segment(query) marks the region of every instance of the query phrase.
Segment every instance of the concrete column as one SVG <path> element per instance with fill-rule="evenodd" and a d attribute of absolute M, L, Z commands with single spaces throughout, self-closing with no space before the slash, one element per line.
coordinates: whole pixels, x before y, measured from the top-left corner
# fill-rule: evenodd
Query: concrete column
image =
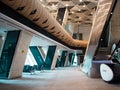
<path fill-rule="evenodd" d="M 22 31 L 21 30 L 20 35 L 18 39 L 18 41 L 15 51 L 15 55 L 14 53 L 13 59 L 10 70 L 8 78 L 10 79 L 13 78 L 21 77 L 22 75 L 23 70 L 25 61 L 26 59 L 27 54 L 30 42 L 31 42 L 31 39 L 33 35 L 32 33 L 26 31 Z"/>
<path fill-rule="evenodd" d="M 51 70 L 54 70 L 55 68 L 58 56 L 58 52 L 59 48 L 60 47 L 56 46 L 55 54 L 54 55 L 51 67 Z"/>
<path fill-rule="evenodd" d="M 109 21 L 109 19 L 111 15 L 110 15 L 114 7 L 116 0 L 99 0 L 98 5 L 99 9 L 98 7 L 95 14 L 95 18 L 94 18 L 92 26 L 90 35 L 89 39 L 88 43 L 89 42 L 87 47 L 86 50 L 86 51 L 83 64 L 82 67 L 82 71 L 86 73 L 86 74 L 90 73 L 92 65 L 92 61 L 94 57 L 95 53 L 97 50 L 99 45 L 99 41 L 101 37 L 103 31 L 104 31 L 103 27 L 104 28 L 106 24 L 107 26 L 107 22 L 105 21 Z M 101 18 L 102 16 L 102 20 Z"/>
<path fill-rule="evenodd" d="M 3 40 L 1 35 L 0 38 L 0 57 L 1 55 L 2 51 L 1 53 L 2 50 L 4 41 Z"/>
<path fill-rule="evenodd" d="M 0 36 L 0 51 L 2 47 L 3 42 L 2 37 L 3 36 Z"/>
<path fill-rule="evenodd" d="M 65 14 L 66 8 L 59 8 L 58 11 L 57 20 L 59 23 L 60 24 L 63 26 L 62 23 L 63 25 L 63 21 L 65 17 Z"/>
<path fill-rule="evenodd" d="M 64 67 L 67 55 L 67 51 L 66 50 L 62 50 L 62 52 L 60 60 L 60 66 L 63 67 Z"/>
<path fill-rule="evenodd" d="M 64 67 L 68 66 L 68 64 L 69 52 L 67 51 L 65 62 Z"/>
<path fill-rule="evenodd" d="M 67 23 L 68 15 L 68 9 L 66 7 L 63 20 L 62 25 L 65 29 L 65 27 Z"/>
<path fill-rule="evenodd" d="M 80 55 L 78 53 L 77 58 L 77 65 L 80 65 L 81 64 Z"/>
<path fill-rule="evenodd" d="M 39 47 L 39 51 L 44 59 L 45 61 L 45 56 L 46 58 L 43 48 L 39 46 L 38 49 Z"/>

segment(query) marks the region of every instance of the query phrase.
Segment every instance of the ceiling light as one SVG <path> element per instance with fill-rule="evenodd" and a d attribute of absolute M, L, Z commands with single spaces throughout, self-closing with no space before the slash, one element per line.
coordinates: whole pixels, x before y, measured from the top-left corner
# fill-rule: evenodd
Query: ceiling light
<path fill-rule="evenodd" d="M 81 9 L 78 9 L 78 11 L 81 11 Z"/>
<path fill-rule="evenodd" d="M 68 4 L 64 5 L 67 7 L 68 7 Z"/>
<path fill-rule="evenodd" d="M 70 13 L 75 13 L 73 11 Z"/>
<path fill-rule="evenodd" d="M 58 20 L 61 21 L 61 19 Z"/>
<path fill-rule="evenodd" d="M 93 14 L 93 12 L 90 13 Z"/>
<path fill-rule="evenodd" d="M 82 0 L 79 0 L 79 2 L 82 2 Z"/>
<path fill-rule="evenodd" d="M 55 8 L 55 6 L 56 5 L 52 4 L 52 7 Z"/>
<path fill-rule="evenodd" d="M 84 4 L 83 7 L 86 7 Z"/>

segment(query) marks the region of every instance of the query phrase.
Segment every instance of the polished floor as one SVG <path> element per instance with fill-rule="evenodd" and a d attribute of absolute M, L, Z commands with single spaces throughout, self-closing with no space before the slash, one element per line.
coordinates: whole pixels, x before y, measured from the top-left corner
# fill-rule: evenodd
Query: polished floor
<path fill-rule="evenodd" d="M 36 72 L 32 74 L 28 73 L 23 73 L 23 77 L 18 79 L 6 80 L 2 80 L 1 78 L 0 83 L 0 90 L 120 90 L 120 84 L 109 84 L 105 82 L 101 79 L 92 79 L 88 77 L 82 72 L 80 71 L 79 67 L 68 67 L 64 68 L 59 68 L 55 70 L 41 72 L 37 71 Z"/>

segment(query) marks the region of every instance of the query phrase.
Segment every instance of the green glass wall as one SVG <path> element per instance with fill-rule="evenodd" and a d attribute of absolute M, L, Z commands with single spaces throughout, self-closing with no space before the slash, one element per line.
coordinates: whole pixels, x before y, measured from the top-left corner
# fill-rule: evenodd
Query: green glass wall
<path fill-rule="evenodd" d="M 69 61 L 71 65 L 73 65 L 75 54 L 73 53 L 69 53 Z"/>
<path fill-rule="evenodd" d="M 40 70 L 42 66 L 43 64 L 44 66 L 44 62 L 45 63 L 43 58 L 40 53 L 37 46 L 31 46 L 29 47 L 36 61 L 38 65 L 38 69 Z"/>
<path fill-rule="evenodd" d="M 51 68 L 52 63 L 56 49 L 56 46 L 49 46 L 47 54 L 45 61 L 45 69 L 50 70 Z"/>
<path fill-rule="evenodd" d="M 59 57 L 57 58 L 56 67 L 60 67 L 60 58 Z"/>
<path fill-rule="evenodd" d="M 60 60 L 60 66 L 63 67 L 64 67 L 65 62 L 67 54 L 67 51 L 62 51 L 62 54 Z"/>

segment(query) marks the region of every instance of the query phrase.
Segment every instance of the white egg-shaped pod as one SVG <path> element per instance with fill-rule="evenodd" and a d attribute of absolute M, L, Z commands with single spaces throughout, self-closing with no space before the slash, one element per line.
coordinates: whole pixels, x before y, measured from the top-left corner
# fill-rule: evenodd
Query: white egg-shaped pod
<path fill-rule="evenodd" d="M 114 76 L 113 70 L 106 64 L 101 64 L 100 67 L 100 72 L 101 76 L 104 81 L 109 82 L 113 80 Z"/>

